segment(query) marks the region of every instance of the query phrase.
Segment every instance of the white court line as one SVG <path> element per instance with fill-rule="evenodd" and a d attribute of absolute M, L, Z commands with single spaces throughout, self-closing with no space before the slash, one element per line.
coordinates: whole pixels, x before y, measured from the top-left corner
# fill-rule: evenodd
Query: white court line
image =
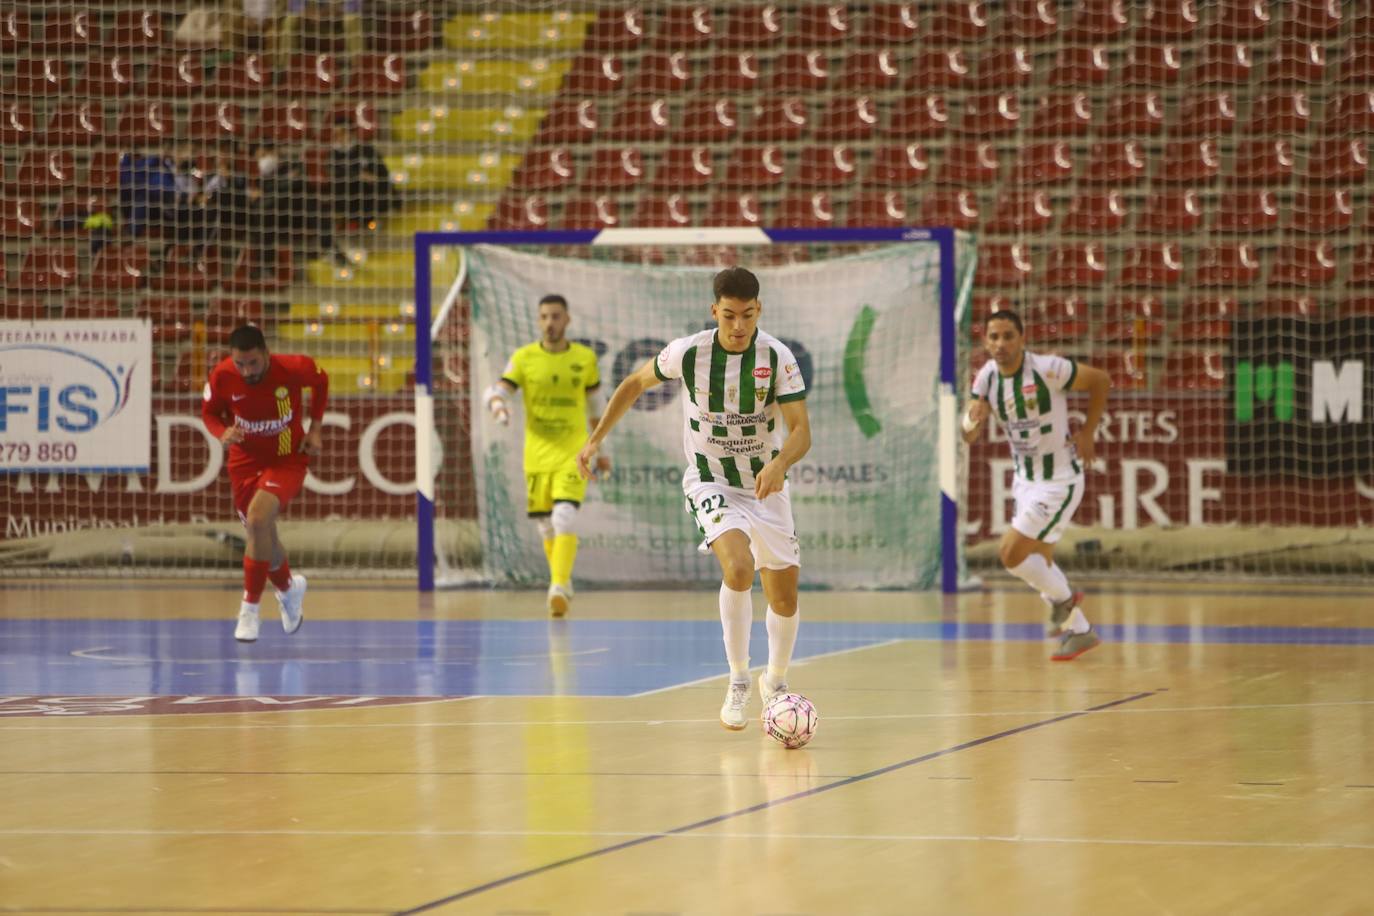
<path fill-rule="evenodd" d="M 861 645 L 808 656 L 793 661 L 791 667 L 801 667 L 817 659 L 829 658 L 850 653 L 889 646 L 910 640 L 899 638 L 894 638 L 885 641 Z M 726 673 L 717 673 L 712 675 L 643 692 L 626 695 L 626 698 L 640 698 L 712 681 L 724 677 Z"/>
<path fill-rule="evenodd" d="M 89 660 L 123 663 L 152 664 L 254 664 L 271 665 L 292 663 L 311 664 L 398 664 L 413 665 L 416 660 L 405 658 L 386 659 L 378 658 L 345 659 L 335 658 L 289 658 L 258 660 L 248 657 L 181 658 L 169 657 L 108 655 L 102 653 L 114 651 L 115 647 L 102 646 L 75 650 L 68 653 L 74 657 Z M 599 647 L 571 652 L 547 652 L 510 655 L 483 655 L 474 659 L 451 660 L 433 660 L 438 665 L 473 665 L 488 661 L 509 661 L 540 660 L 591 656 L 611 652 L 610 647 Z"/>
<path fill-rule="evenodd" d="M 459 838 L 468 837 L 579 837 L 609 839 L 644 838 L 718 841 L 724 839 L 847 842 L 945 842 L 1227 848 L 1265 849 L 1374 850 L 1374 843 L 1303 842 L 1075 837 L 1018 835 L 910 834 L 816 834 L 761 832 L 688 832 L 672 833 L 621 831 L 439 830 L 317 830 L 295 829 L 231 830 L 125 829 L 17 829 L 0 829 L 0 836 L 282 836 Z"/>

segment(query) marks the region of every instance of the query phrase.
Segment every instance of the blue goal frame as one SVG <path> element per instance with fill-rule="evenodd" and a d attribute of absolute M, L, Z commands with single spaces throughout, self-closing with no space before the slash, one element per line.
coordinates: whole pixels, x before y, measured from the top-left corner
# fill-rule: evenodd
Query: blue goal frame
<path fill-rule="evenodd" d="M 436 316 L 432 315 L 431 253 L 436 246 L 497 245 L 594 245 L 607 246 L 744 244 L 867 243 L 936 242 L 940 253 L 940 297 L 939 474 L 941 493 L 941 592 L 951 595 L 959 590 L 958 460 L 956 363 L 957 351 L 957 307 L 956 230 L 946 227 L 787 229 L 741 227 L 733 228 L 635 229 L 523 231 L 420 232 L 414 235 L 415 283 L 415 385 L 418 589 L 424 593 L 435 590 L 434 475 L 431 446 L 433 424 L 432 340 L 453 300 Z"/>

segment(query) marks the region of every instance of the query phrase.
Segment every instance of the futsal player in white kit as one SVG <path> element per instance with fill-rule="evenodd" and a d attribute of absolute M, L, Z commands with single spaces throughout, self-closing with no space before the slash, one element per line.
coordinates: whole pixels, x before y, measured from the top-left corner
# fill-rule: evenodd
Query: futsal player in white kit
<path fill-rule="evenodd" d="M 987 316 L 984 345 L 991 358 L 980 370 L 973 383 L 970 403 L 963 418 L 964 440 L 970 444 L 978 438 L 989 415 L 1002 423 L 1015 465 L 1014 489 L 1015 515 L 999 546 L 999 558 L 1007 570 L 1035 589 L 1050 606 L 1050 634 L 1061 637 L 1052 659 L 1067 662 L 1099 645 L 1100 640 L 1081 609 L 1083 594 L 1072 589 L 1053 556 L 1054 546 L 1062 536 L 1084 495 L 1085 472 L 1095 459 L 1094 435 L 1104 411 L 1112 381 L 1106 372 L 1063 357 L 1034 353 L 1025 348 L 1024 326 L 1017 313 L 1004 309 Z M 1088 391 L 1089 401 L 1083 426 L 1070 437 L 1065 391 Z"/>
<path fill-rule="evenodd" d="M 758 280 L 750 271 L 736 266 L 722 271 L 714 277 L 711 313 L 718 327 L 675 340 L 619 384 L 578 459 L 581 473 L 590 478 L 600 444 L 643 392 L 665 381 L 681 380 L 684 397 L 684 447 L 688 464 L 682 480 L 687 507 L 702 535 L 703 545 L 717 556 L 723 575 L 719 602 L 730 681 L 719 718 L 726 729 L 744 729 L 750 692 L 749 650 L 754 572 L 758 570 L 767 601 L 768 663 L 758 680 L 763 703 L 788 689 L 785 679 L 798 631 L 799 547 L 793 521 L 786 471 L 809 451 L 811 439 L 805 387 L 796 359 L 784 343 L 757 329 L 761 311 Z"/>

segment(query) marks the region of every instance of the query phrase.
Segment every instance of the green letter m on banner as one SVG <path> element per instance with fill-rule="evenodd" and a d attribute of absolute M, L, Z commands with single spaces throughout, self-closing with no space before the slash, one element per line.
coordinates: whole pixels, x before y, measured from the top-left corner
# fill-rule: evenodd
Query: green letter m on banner
<path fill-rule="evenodd" d="M 1246 423 L 1253 420 L 1256 402 L 1271 404 L 1275 420 L 1290 421 L 1294 418 L 1295 376 L 1294 363 L 1282 360 L 1275 365 L 1255 365 L 1249 360 L 1237 360 L 1235 367 L 1234 390 L 1234 415 L 1236 423 Z"/>

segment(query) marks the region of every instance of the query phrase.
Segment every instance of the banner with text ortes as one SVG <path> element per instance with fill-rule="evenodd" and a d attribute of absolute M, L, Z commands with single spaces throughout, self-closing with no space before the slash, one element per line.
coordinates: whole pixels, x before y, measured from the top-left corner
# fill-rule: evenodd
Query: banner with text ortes
<path fill-rule="evenodd" d="M 23 321 L 0 321 L 0 472 L 47 471 L 146 471 L 150 463 L 151 384 L 152 362 L 151 325 L 147 320 Z"/>

